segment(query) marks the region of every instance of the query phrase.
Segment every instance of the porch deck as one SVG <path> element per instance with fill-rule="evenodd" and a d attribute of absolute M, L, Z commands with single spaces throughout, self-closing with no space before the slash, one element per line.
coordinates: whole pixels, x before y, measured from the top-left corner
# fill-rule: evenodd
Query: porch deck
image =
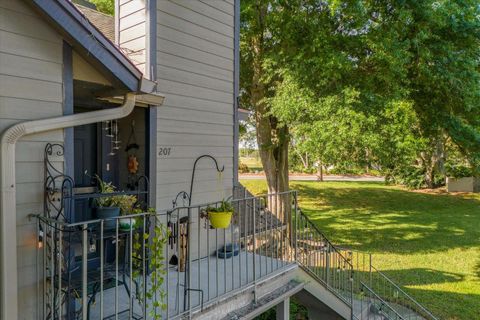
<path fill-rule="evenodd" d="M 237 256 L 227 259 L 218 258 L 213 255 L 192 261 L 190 273 L 179 272 L 177 266 L 169 266 L 167 277 L 168 285 L 166 289 L 167 297 L 164 301 L 167 305 L 168 310 L 158 312 L 162 319 L 171 319 L 183 314 L 191 309 L 197 309 L 202 307 L 202 292 L 204 305 L 226 294 L 245 287 L 248 284 L 254 284 L 256 280 L 260 280 L 266 276 L 282 269 L 291 263 L 286 261 L 248 252 L 242 251 Z M 104 319 L 115 319 L 115 314 L 119 315 L 118 319 L 130 319 L 130 303 L 133 311 L 132 319 L 143 319 L 143 312 L 141 304 L 134 298 L 130 298 L 124 286 L 120 285 L 104 291 L 104 298 L 103 311 Z M 100 292 L 96 298 L 97 303 L 93 304 L 90 310 L 89 319 L 101 319 Z M 115 297 L 118 292 L 117 304 Z M 190 287 L 185 284 L 190 281 Z M 151 309 L 146 311 L 148 316 Z M 191 304 L 187 304 L 190 298 Z"/>

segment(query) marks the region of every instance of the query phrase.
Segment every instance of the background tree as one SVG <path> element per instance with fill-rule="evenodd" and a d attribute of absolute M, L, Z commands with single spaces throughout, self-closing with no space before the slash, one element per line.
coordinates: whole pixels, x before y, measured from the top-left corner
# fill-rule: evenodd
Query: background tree
<path fill-rule="evenodd" d="M 257 136 L 270 192 L 279 191 L 278 184 L 288 172 L 284 161 L 289 133 L 288 127 L 297 126 L 293 131 L 310 136 L 311 152 L 317 152 L 317 158 L 333 157 L 336 165 L 349 160 L 353 163 L 376 162 L 383 165 L 392 175 L 403 176 L 413 173 L 422 176 L 422 184 L 432 187 L 443 172 L 447 154 L 446 142 L 455 144 L 462 156 L 468 158 L 473 172 L 478 172 L 480 140 L 479 82 L 480 31 L 478 2 L 472 0 L 440 1 L 344 1 L 291 0 L 287 1 L 244 1 L 242 13 L 244 38 L 242 50 L 245 95 L 243 100 L 256 109 Z M 410 127 L 402 121 L 406 119 L 411 120 Z M 355 103 L 345 103 L 353 97 Z"/>
<path fill-rule="evenodd" d="M 96 5 L 98 11 L 110 15 L 114 16 L 114 0 L 91 0 L 89 1 Z"/>

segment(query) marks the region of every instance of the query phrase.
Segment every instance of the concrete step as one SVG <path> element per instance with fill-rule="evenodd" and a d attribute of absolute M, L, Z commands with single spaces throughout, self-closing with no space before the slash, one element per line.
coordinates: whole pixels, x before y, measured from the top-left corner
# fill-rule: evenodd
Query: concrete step
<path fill-rule="evenodd" d="M 360 320 L 367 319 L 371 312 L 370 309 L 371 304 L 370 303 L 366 303 L 356 299 L 354 300 L 353 309 L 353 314 Z"/>
<path fill-rule="evenodd" d="M 304 283 L 299 282 L 295 280 L 292 280 L 283 286 L 258 299 L 256 302 L 253 302 L 246 306 L 240 309 L 234 311 L 228 314 L 224 319 L 245 320 L 252 319 L 273 307 L 277 305 L 286 299 L 296 294 L 304 288 Z"/>

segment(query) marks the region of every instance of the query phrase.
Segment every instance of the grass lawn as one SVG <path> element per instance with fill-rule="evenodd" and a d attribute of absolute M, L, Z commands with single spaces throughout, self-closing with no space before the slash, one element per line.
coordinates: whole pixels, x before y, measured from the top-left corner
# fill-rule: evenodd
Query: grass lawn
<path fill-rule="evenodd" d="M 325 234 L 336 244 L 348 246 L 356 250 L 372 252 L 374 265 L 382 270 L 440 318 L 451 320 L 456 319 L 469 320 L 480 319 L 480 195 L 461 196 L 420 193 L 408 191 L 400 187 L 392 187 L 377 183 L 355 182 L 291 182 L 291 188 L 299 191 L 300 206 Z M 264 181 L 252 181 L 241 181 L 252 193 L 265 193 L 266 185 Z"/>

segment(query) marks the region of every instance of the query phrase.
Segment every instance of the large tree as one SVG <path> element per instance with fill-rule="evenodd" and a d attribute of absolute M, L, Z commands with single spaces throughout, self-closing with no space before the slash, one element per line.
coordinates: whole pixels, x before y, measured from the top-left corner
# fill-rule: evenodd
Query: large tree
<path fill-rule="evenodd" d="M 472 167 L 478 167 L 480 143 L 479 72 L 480 40 L 479 5 L 473 0 L 435 1 L 323 1 L 313 0 L 263 1 L 245 0 L 242 5 L 242 75 L 243 101 L 255 110 L 258 142 L 270 192 L 286 190 L 288 181 L 287 152 L 289 126 L 298 124 L 319 141 L 323 141 L 324 151 L 332 155 L 364 150 L 369 154 L 375 151 L 384 166 L 395 165 L 395 159 L 412 159 L 398 154 L 403 146 L 410 146 L 406 153 L 415 152 L 415 162 L 423 168 L 427 186 L 433 186 L 436 172 L 441 171 L 445 157 L 445 141 L 452 140 L 470 161 Z M 408 109 L 396 108 L 397 112 L 413 112 L 411 128 L 398 137 L 390 136 L 396 143 L 387 140 L 381 135 L 377 144 L 362 138 L 365 134 L 395 132 L 400 123 L 391 118 L 393 105 L 408 107 Z M 348 143 L 329 149 L 325 142 L 349 139 Z M 345 97 L 352 93 L 356 94 L 354 104 L 345 104 Z M 349 126 L 362 136 L 353 140 Z M 358 123 L 358 119 L 365 119 L 368 129 Z M 331 130 L 335 125 L 339 128 L 338 136 Z"/>
<path fill-rule="evenodd" d="M 325 68 L 315 75 L 315 79 L 322 89 L 322 96 L 341 94 L 345 88 L 345 80 L 352 63 L 347 54 L 341 54 L 341 47 L 348 42 L 341 42 L 343 36 L 335 33 L 338 24 L 325 4 L 318 1 L 291 0 L 287 1 L 247 0 L 241 2 L 242 6 L 241 15 L 241 81 L 242 105 L 253 109 L 257 135 L 257 141 L 261 158 L 267 181 L 269 194 L 288 190 L 288 149 L 290 137 L 289 130 L 288 115 L 278 112 L 289 108 L 281 108 L 282 99 L 277 97 L 285 86 L 284 82 L 290 73 L 301 73 L 300 68 L 309 68 L 313 61 L 305 60 L 303 54 L 306 46 L 312 46 L 312 35 L 317 33 L 319 43 L 313 45 L 320 49 L 314 62 L 317 66 L 323 63 Z M 299 110 L 301 106 L 290 106 Z M 298 117 L 295 121 L 302 121 Z"/>
<path fill-rule="evenodd" d="M 281 52 L 283 63 L 303 86 L 311 89 L 320 100 L 331 94 L 330 89 L 349 87 L 357 91 L 361 102 L 356 110 L 381 115 L 393 101 L 403 101 L 414 109 L 417 146 L 423 145 L 423 149 L 418 151 L 417 160 L 424 169 L 426 186 L 434 186 L 435 174 L 442 171 L 445 155 L 445 143 L 449 137 L 469 159 L 474 170 L 478 171 L 478 160 L 480 152 L 479 128 L 480 116 L 480 78 L 479 68 L 480 46 L 480 12 L 478 2 L 473 0 L 439 1 L 367 1 L 322 2 L 316 1 L 301 1 L 299 6 L 288 7 L 283 14 L 285 21 L 295 21 L 295 30 L 303 30 L 301 35 L 289 33 L 282 38 L 289 44 L 281 46 L 288 49 Z M 333 73 L 329 66 L 333 64 L 339 70 Z M 330 20 L 324 18 L 323 12 L 329 12 Z"/>
<path fill-rule="evenodd" d="M 288 190 L 288 150 L 289 140 L 288 127 L 284 123 L 280 123 L 277 117 L 271 113 L 271 106 L 268 101 L 275 93 L 277 82 L 277 75 L 274 69 L 276 64 L 275 55 L 279 44 L 273 35 L 275 26 L 275 18 L 277 7 L 273 1 L 246 0 L 241 2 L 241 71 L 242 105 L 253 110 L 256 129 L 257 142 L 262 163 L 266 176 L 269 193 L 276 193 Z"/>

